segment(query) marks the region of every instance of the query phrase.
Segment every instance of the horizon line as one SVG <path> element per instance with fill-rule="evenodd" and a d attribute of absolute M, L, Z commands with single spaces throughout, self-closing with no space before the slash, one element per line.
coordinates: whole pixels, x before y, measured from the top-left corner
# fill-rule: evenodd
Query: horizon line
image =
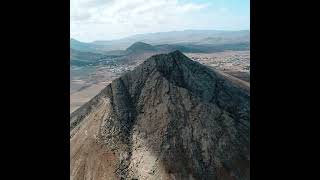
<path fill-rule="evenodd" d="M 70 40 L 73 39 L 80 42 L 89 43 L 93 43 L 99 41 L 112 41 L 124 39 L 129 38 L 133 36 L 149 34 L 165 33 L 174 32 L 191 31 L 228 31 L 230 32 L 235 31 L 233 32 L 238 31 L 250 31 L 250 29 L 231 30 L 226 30 L 210 29 L 186 29 L 184 30 L 180 30 L 164 31 L 155 32 L 145 33 L 139 33 L 131 35 L 125 36 L 121 38 L 106 40 L 101 40 L 85 41 L 79 40 L 75 38 L 70 36 Z"/>

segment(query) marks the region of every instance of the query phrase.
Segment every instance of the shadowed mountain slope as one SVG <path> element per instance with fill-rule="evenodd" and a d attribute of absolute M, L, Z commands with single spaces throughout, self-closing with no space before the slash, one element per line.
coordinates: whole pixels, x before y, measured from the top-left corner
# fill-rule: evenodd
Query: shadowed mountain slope
<path fill-rule="evenodd" d="M 215 179 L 219 180 L 230 179 L 249 179 L 250 167 L 250 106 L 249 102 L 250 96 L 248 89 L 242 87 L 209 68 L 191 60 L 178 51 L 172 53 L 156 55 L 151 57 L 132 71 L 115 80 L 90 101 L 71 114 L 70 131 L 71 155 L 70 174 L 71 178 L 78 179 L 172 179 L 181 180 L 190 179 Z"/>

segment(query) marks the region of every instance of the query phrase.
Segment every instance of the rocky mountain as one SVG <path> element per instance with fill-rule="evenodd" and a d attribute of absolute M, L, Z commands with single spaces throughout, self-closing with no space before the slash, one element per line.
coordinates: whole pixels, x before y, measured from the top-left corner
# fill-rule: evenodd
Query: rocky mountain
<path fill-rule="evenodd" d="M 80 51 L 91 52 L 98 52 L 100 53 L 105 51 L 124 50 L 126 49 L 136 42 L 142 42 L 153 45 L 164 45 L 168 44 L 176 46 L 180 46 L 197 45 L 210 45 L 219 46 L 224 45 L 249 44 L 250 40 L 250 30 L 232 31 L 204 30 L 185 30 L 183 31 L 178 31 L 162 32 L 143 34 L 139 34 L 120 39 L 104 41 L 96 41 L 87 43 L 85 42 L 81 42 L 75 39 L 70 38 L 70 48 Z"/>
<path fill-rule="evenodd" d="M 87 43 L 79 41 L 75 39 L 71 38 L 70 41 L 70 48 L 78 51 L 89 52 L 98 52 L 96 53 L 102 52 L 108 50 L 110 50 L 111 46 L 112 45 L 100 45 L 91 43 Z"/>
<path fill-rule="evenodd" d="M 110 56 L 98 53 L 88 52 L 81 51 L 75 50 L 70 48 L 70 65 L 73 66 L 82 66 L 95 65 L 100 63 L 101 62 L 106 62 L 110 57 L 114 57 L 115 56 Z"/>
<path fill-rule="evenodd" d="M 140 42 L 135 42 L 135 43 L 131 45 L 131 46 L 126 49 L 126 51 L 130 53 L 133 52 L 148 52 L 157 51 L 157 49 L 151 45 L 146 43 Z"/>
<path fill-rule="evenodd" d="M 245 180 L 250 179 L 250 95 L 249 90 L 232 81 L 215 71 L 188 58 L 179 51 L 152 56 L 132 71 L 125 74 L 111 83 L 90 101 L 71 114 L 70 127 L 70 138 L 71 152 L 70 175 L 73 180 L 88 179 L 101 180 L 99 179 L 157 180 L 161 179 L 166 180 L 172 179 L 181 180 L 193 179 L 206 180 Z"/>
<path fill-rule="evenodd" d="M 250 48 L 250 44 L 248 42 L 244 43 L 232 44 L 201 44 L 203 45 L 197 44 L 169 44 L 153 45 L 142 42 L 135 42 L 122 53 L 123 54 L 131 54 L 152 53 L 154 54 L 167 53 L 178 50 L 179 51 L 186 53 L 208 53 L 219 52 L 229 50 L 236 50 L 234 51 L 241 50 L 247 50 Z M 104 53 L 107 54 L 109 53 Z"/>
<path fill-rule="evenodd" d="M 80 60 L 93 61 L 104 57 L 105 55 L 97 53 L 89 52 L 84 52 L 72 49 L 71 47 L 70 50 L 70 60 Z"/>
<path fill-rule="evenodd" d="M 205 44 L 210 44 L 214 45 L 223 44 L 232 44 L 245 43 L 250 41 L 250 31 L 246 30 L 236 31 L 230 31 L 208 30 L 186 30 L 182 31 L 159 32 L 155 33 L 139 34 L 120 39 L 116 40 L 106 41 L 96 41 L 91 44 L 98 45 L 107 45 L 112 46 L 116 49 L 121 49 L 126 48 L 135 42 L 140 41 L 153 45 L 170 44 L 198 44 L 196 45 Z"/>

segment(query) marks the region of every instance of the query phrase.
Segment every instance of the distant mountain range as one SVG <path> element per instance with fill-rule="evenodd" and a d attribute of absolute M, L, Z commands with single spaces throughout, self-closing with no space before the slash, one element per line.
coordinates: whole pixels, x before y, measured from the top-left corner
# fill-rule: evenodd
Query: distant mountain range
<path fill-rule="evenodd" d="M 75 39 L 71 38 L 70 41 L 70 48 L 75 50 L 87 52 L 102 52 L 108 50 L 110 50 L 111 45 L 98 45 L 91 43 L 87 43 L 79 41 Z"/>
<path fill-rule="evenodd" d="M 71 47 L 70 50 L 70 60 L 83 60 L 90 61 L 95 60 L 101 58 L 106 55 L 90 52 L 85 52 L 77 50 L 72 49 Z"/>
<path fill-rule="evenodd" d="M 94 53 L 106 55 L 120 56 L 134 53 L 151 52 L 166 53 L 178 50 L 185 53 L 208 53 L 225 51 L 230 50 L 238 51 L 245 50 L 249 50 L 250 48 L 250 43 L 248 42 L 237 43 L 223 44 L 201 44 L 203 45 L 197 44 L 164 44 L 151 46 L 153 45 L 142 42 L 136 42 L 124 50 L 114 50 L 110 51 L 99 49 L 92 50 L 88 49 L 87 51 L 77 50 L 75 51 Z"/>
<path fill-rule="evenodd" d="M 100 47 L 100 48 L 94 49 L 94 47 L 90 47 L 85 42 L 84 45 L 80 45 L 80 47 L 89 47 L 86 51 L 70 48 L 70 59 L 71 65 L 82 66 L 99 64 L 111 58 L 117 58 L 117 62 L 126 62 L 126 63 L 148 58 L 156 54 L 160 54 L 169 53 L 177 50 L 186 53 L 206 53 L 219 52 L 229 50 L 235 50 L 239 51 L 244 50 L 249 50 L 251 45 L 247 42 L 228 44 L 169 44 L 153 45 L 138 41 L 134 43 L 125 50 L 120 50 L 106 51 L 101 48 L 104 45 L 96 45 Z M 77 41 L 78 46 L 82 42 Z M 75 39 L 71 41 L 76 41 Z"/>
<path fill-rule="evenodd" d="M 146 52 L 152 51 L 150 52 L 157 51 L 159 50 L 155 47 L 149 44 L 141 42 L 136 42 L 126 49 L 127 52 L 130 53 L 141 52 L 148 51 Z"/>
<path fill-rule="evenodd" d="M 232 31 L 203 30 L 186 30 L 184 31 L 178 31 L 164 32 L 144 34 L 140 34 L 116 40 L 104 41 L 95 41 L 90 43 L 86 43 L 78 41 L 74 39 L 70 39 L 70 48 L 81 51 L 98 52 L 118 50 L 124 50 L 136 42 L 143 42 L 154 46 L 161 45 L 165 47 L 169 45 L 174 46 L 173 50 L 174 49 L 183 50 L 184 48 L 188 49 L 191 47 L 197 49 L 197 46 L 204 48 L 213 46 L 231 46 L 235 44 L 250 44 L 250 30 Z"/>

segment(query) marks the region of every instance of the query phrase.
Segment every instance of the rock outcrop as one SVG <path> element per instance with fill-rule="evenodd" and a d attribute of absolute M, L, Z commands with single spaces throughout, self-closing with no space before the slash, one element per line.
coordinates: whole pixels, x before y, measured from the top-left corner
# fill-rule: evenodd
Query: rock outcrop
<path fill-rule="evenodd" d="M 250 97 L 248 89 L 242 87 L 209 68 L 191 60 L 178 51 L 167 54 L 154 55 L 132 71 L 115 80 L 90 101 L 76 111 L 71 114 L 70 130 L 71 156 L 70 173 L 71 179 L 136 179 L 159 180 L 172 179 L 181 180 L 190 179 L 209 180 L 250 179 Z"/>

